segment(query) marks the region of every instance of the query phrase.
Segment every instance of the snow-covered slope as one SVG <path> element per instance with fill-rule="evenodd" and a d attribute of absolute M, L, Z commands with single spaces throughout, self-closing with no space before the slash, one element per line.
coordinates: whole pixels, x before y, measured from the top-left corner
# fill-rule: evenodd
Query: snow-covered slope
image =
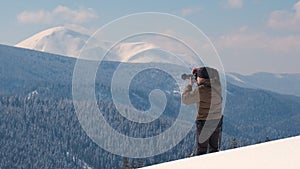
<path fill-rule="evenodd" d="M 65 27 L 61 26 L 52 28 L 42 31 L 15 45 L 17 47 L 25 48 L 30 49 L 56 54 L 73 57 L 77 58 L 81 49 L 89 39 L 91 35 L 90 31 L 75 26 L 71 27 L 69 26 Z M 107 41 L 101 41 L 97 40 L 97 55 L 105 55 L 107 50 L 113 46 L 111 50 L 111 55 L 104 60 L 116 61 L 129 62 L 150 62 L 146 59 L 136 58 L 132 59 L 131 57 L 135 55 L 151 49 L 157 48 L 152 43 L 144 42 L 126 42 L 120 43 L 114 46 L 112 43 Z M 90 59 L 96 58 L 89 55 Z"/>
<path fill-rule="evenodd" d="M 231 83 L 232 84 L 242 87 L 267 90 L 282 94 L 286 94 L 291 95 L 300 96 L 300 90 L 299 86 L 300 82 L 300 74 L 283 74 L 285 73 L 280 74 L 261 72 L 249 75 L 243 75 L 236 73 L 226 73 L 227 81 Z"/>
<path fill-rule="evenodd" d="M 300 155 L 300 136 L 266 143 L 246 147 L 225 151 L 217 153 L 189 158 L 147 167 L 144 169 L 221 169 L 219 168 L 226 169 L 299 169 L 300 167 L 299 159 Z"/>
<path fill-rule="evenodd" d="M 64 27 L 60 26 L 62 27 L 56 27 L 48 29 L 36 34 L 21 42 L 14 46 L 30 49 L 56 54 L 73 57 L 77 57 L 81 49 L 90 36 L 88 32 L 89 31 L 83 31 L 82 29 L 71 27 Z"/>
<path fill-rule="evenodd" d="M 19 94 L 25 92 L 32 91 L 37 89 L 33 87 L 39 87 L 43 84 L 52 84 L 50 83 L 63 84 L 70 83 L 72 79 L 72 73 L 76 60 L 73 58 L 67 57 L 31 50 L 2 45 L 0 45 L 0 94 L 7 95 L 15 94 Z"/>
<path fill-rule="evenodd" d="M 131 57 L 143 52 L 149 50 L 156 48 L 154 44 L 149 43 L 145 42 L 130 42 L 132 43 L 126 42 L 128 43 L 121 43 L 116 46 L 113 51 L 116 54 L 114 55 L 119 57 L 113 59 L 113 60 L 125 62 L 148 62 L 145 59 L 144 61 L 140 60 L 138 61 L 138 59 L 132 59 Z"/>

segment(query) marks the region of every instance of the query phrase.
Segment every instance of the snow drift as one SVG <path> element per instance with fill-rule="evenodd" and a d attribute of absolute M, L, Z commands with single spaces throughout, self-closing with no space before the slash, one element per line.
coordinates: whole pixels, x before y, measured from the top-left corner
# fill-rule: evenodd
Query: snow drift
<path fill-rule="evenodd" d="M 300 165 L 298 161 L 300 154 L 300 136 L 296 137 L 290 138 L 269 142 L 255 145 L 211 154 L 189 158 L 147 167 L 144 169 L 181 169 L 185 168 L 192 169 L 221 169 L 219 168 L 228 169 L 299 169 Z"/>

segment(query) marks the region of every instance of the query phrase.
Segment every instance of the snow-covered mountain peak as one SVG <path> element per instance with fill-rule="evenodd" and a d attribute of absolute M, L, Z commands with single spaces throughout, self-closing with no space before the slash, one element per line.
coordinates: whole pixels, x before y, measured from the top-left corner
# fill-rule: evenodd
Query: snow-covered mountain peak
<path fill-rule="evenodd" d="M 115 53 L 115 56 L 118 56 L 118 58 L 114 58 L 113 60 L 124 62 L 148 62 L 149 60 L 146 61 L 145 59 L 138 60 L 137 58 L 131 58 L 134 56 L 145 51 L 158 48 L 154 44 L 147 42 L 124 42 L 126 43 L 121 43 L 116 46 L 113 50 L 113 53 Z"/>
<path fill-rule="evenodd" d="M 56 27 L 45 30 L 40 32 L 17 44 L 16 47 L 26 48 L 45 52 L 73 57 L 77 57 L 79 53 L 80 50 L 83 46 L 90 36 L 86 33 L 73 27 L 72 28 L 68 27 L 58 26 L 60 27 Z"/>
<path fill-rule="evenodd" d="M 82 48 L 90 38 L 92 33 L 84 28 L 73 25 L 67 26 L 61 26 L 52 28 L 42 31 L 15 45 L 17 47 L 25 48 L 30 49 L 56 54 L 72 57 L 78 58 L 79 55 Z M 99 50 L 105 52 L 112 47 L 111 51 L 114 55 L 107 59 L 109 60 L 127 62 L 132 62 L 131 57 L 139 53 L 156 48 L 154 44 L 147 42 L 124 42 L 120 43 L 113 47 L 113 43 L 105 40 L 101 41 L 97 40 L 97 47 L 101 49 Z M 142 59 L 138 62 L 149 62 Z"/>

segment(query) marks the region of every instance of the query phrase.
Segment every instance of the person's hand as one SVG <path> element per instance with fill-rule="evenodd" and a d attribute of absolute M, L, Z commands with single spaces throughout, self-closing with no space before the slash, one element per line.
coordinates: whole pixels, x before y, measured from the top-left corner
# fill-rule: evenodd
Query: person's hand
<path fill-rule="evenodd" d="M 194 85 L 194 81 L 192 77 L 190 77 L 190 85 L 193 86 Z"/>

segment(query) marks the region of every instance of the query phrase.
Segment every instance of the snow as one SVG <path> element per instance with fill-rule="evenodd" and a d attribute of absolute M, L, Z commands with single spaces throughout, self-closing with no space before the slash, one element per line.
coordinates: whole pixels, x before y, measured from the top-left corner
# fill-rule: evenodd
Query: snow
<path fill-rule="evenodd" d="M 82 29 L 75 30 L 75 27 L 65 27 L 59 26 L 42 31 L 15 45 L 17 47 L 25 48 L 30 49 L 61 55 L 73 57 L 78 57 L 79 53 L 79 52 L 83 46 L 90 36 L 89 34 L 85 33 L 84 33 Z"/>
<path fill-rule="evenodd" d="M 18 47 L 30 49 L 71 57 L 78 58 L 80 52 L 83 47 L 91 36 L 91 32 L 81 27 L 79 27 L 72 25 L 74 26 L 62 26 L 50 28 L 46 30 L 40 32 L 17 44 L 14 46 Z M 158 48 L 154 44 L 147 42 L 123 42 L 115 46 L 112 50 L 113 55 L 110 55 L 110 58 L 106 58 L 106 60 L 114 61 L 129 62 L 150 62 L 143 59 L 139 61 L 136 57 L 133 61 L 131 57 L 148 50 L 154 49 Z M 105 52 L 113 46 L 113 42 L 103 41 L 100 44 L 100 49 L 106 49 L 102 51 Z"/>
<path fill-rule="evenodd" d="M 190 169 L 230 169 L 299 169 L 300 167 L 299 159 L 300 155 L 300 136 L 295 137 L 274 141 L 255 145 L 234 149 L 220 152 L 206 155 L 202 156 L 198 156 L 165 163 L 147 167 L 144 169 L 181 169 L 185 168 Z"/>
<path fill-rule="evenodd" d="M 29 100 L 39 94 L 37 90 L 35 90 L 31 92 L 27 95 L 27 100 Z"/>
<path fill-rule="evenodd" d="M 23 46 L 27 48 L 34 49 L 39 41 L 45 37 L 46 37 L 54 33 L 55 32 L 61 31 L 64 30 L 64 27 L 53 27 L 55 28 L 48 29 L 41 32 L 37 34 L 36 34 L 29 38 L 21 42 L 16 45 L 18 47 L 23 47 Z"/>
<path fill-rule="evenodd" d="M 228 90 L 226 90 L 227 95 L 235 95 L 233 93 Z"/>
<path fill-rule="evenodd" d="M 130 42 L 132 43 L 126 42 L 128 43 L 120 43 L 115 51 L 116 55 L 120 57 L 119 58 L 118 61 L 125 62 L 126 62 L 130 61 L 130 57 L 143 52 L 149 50 L 157 48 L 153 44 L 145 42 Z"/>
<path fill-rule="evenodd" d="M 281 74 L 275 74 L 275 77 L 281 79 L 285 77 Z"/>
<path fill-rule="evenodd" d="M 245 83 L 245 82 L 236 76 L 230 73 L 229 73 L 226 75 L 236 81 L 240 82 L 241 83 Z"/>
<path fill-rule="evenodd" d="M 173 94 L 176 95 L 181 95 L 181 92 L 177 90 L 173 90 Z"/>

